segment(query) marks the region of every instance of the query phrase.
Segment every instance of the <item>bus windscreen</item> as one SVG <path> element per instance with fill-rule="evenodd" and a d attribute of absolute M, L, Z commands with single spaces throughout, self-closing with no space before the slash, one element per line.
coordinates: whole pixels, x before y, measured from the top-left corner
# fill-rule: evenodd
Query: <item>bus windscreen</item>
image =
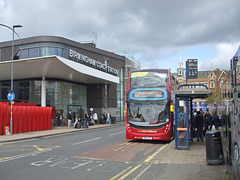
<path fill-rule="evenodd" d="M 128 122 L 138 125 L 147 126 L 151 126 L 164 123 L 169 122 L 169 118 L 170 114 L 169 110 L 170 102 L 167 92 L 167 79 L 168 81 L 167 71 L 160 71 L 134 72 L 131 74 L 129 95 L 128 96 Z"/>

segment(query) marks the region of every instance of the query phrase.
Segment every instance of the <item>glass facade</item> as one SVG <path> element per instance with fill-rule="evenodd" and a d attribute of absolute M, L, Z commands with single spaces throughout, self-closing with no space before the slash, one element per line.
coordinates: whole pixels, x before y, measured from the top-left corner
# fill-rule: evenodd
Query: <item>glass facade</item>
<path fill-rule="evenodd" d="M 87 87 L 82 85 L 75 84 L 66 82 L 52 81 L 47 81 L 47 106 L 56 106 L 56 110 L 63 110 L 63 116 L 66 117 L 67 115 L 67 109 L 69 105 L 76 104 L 81 105 L 85 113 L 87 110 Z"/>
<path fill-rule="evenodd" d="M 63 113 L 63 117 L 66 117 L 67 115 L 68 106 L 74 104 L 82 105 L 81 106 L 85 113 L 87 110 L 87 87 L 83 85 L 80 85 L 66 82 L 58 81 L 47 81 L 46 84 L 46 106 L 55 106 L 57 110 L 61 110 Z M 39 106 L 41 103 L 41 81 L 15 81 L 14 84 L 14 89 L 16 97 L 15 100 L 18 102 L 26 102 L 37 103 Z M 7 99 L 7 95 L 8 91 L 10 88 L 10 82 L 9 82 L 0 83 L 1 94 L 1 98 L 0 101 L 8 101 Z"/>
<path fill-rule="evenodd" d="M 66 58 L 69 58 L 69 49 L 74 49 L 76 48 L 72 47 L 62 44 L 58 43 L 54 43 L 48 42 L 50 43 L 43 42 L 45 43 L 36 43 L 25 45 L 20 46 L 20 49 L 16 56 L 19 58 L 17 59 L 22 59 L 38 57 L 48 56 L 55 55 Z"/>

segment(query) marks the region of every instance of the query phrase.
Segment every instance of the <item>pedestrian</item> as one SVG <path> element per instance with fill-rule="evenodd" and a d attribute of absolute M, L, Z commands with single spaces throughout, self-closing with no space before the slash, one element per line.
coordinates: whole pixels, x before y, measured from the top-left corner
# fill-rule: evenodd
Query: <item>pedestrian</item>
<path fill-rule="evenodd" d="M 56 114 L 57 126 L 60 127 L 61 125 L 61 114 L 59 109 Z"/>
<path fill-rule="evenodd" d="M 74 128 L 77 128 L 78 119 L 79 118 L 75 117 Z"/>
<path fill-rule="evenodd" d="M 98 121 L 98 116 L 96 112 L 94 112 L 93 117 L 93 118 L 95 122 L 96 125 Z"/>
<path fill-rule="evenodd" d="M 85 116 L 85 120 L 89 123 L 87 124 L 91 123 L 89 122 L 90 118 L 89 120 L 89 116 L 88 112 L 86 112 L 84 118 Z"/>
<path fill-rule="evenodd" d="M 103 118 L 103 122 L 104 120 L 103 124 L 106 124 L 107 119 L 107 115 L 106 111 L 105 111 L 102 116 Z"/>
<path fill-rule="evenodd" d="M 206 112 L 204 115 L 204 128 L 205 126 L 204 135 L 206 131 L 208 131 L 211 125 L 211 118 L 212 118 L 210 113 L 208 111 L 207 109 Z"/>
<path fill-rule="evenodd" d="M 72 115 L 71 110 L 70 110 L 67 116 L 68 122 L 68 128 L 70 128 L 72 120 Z"/>
<path fill-rule="evenodd" d="M 202 141 L 203 143 L 203 116 L 202 116 L 200 111 L 197 111 L 197 114 L 195 120 L 195 124 L 197 131 L 197 142 L 199 142 L 199 137 Z"/>
<path fill-rule="evenodd" d="M 81 118 L 79 117 L 77 125 L 77 128 L 81 128 Z"/>
<path fill-rule="evenodd" d="M 212 130 L 212 127 L 215 126 L 215 129 L 218 130 L 219 124 L 219 117 L 216 112 L 217 111 L 213 111 L 212 115 L 213 113 L 212 120 L 210 130 Z"/>
<path fill-rule="evenodd" d="M 107 121 L 110 125 L 111 123 L 111 116 L 110 112 L 108 112 L 107 117 Z"/>

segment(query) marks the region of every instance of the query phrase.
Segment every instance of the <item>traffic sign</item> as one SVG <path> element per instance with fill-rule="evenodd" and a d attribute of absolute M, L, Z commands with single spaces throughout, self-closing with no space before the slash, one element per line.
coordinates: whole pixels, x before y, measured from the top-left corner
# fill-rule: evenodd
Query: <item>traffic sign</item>
<path fill-rule="evenodd" d="M 13 92 L 9 92 L 7 96 L 7 97 L 9 101 L 13 101 L 15 98 L 15 94 Z"/>

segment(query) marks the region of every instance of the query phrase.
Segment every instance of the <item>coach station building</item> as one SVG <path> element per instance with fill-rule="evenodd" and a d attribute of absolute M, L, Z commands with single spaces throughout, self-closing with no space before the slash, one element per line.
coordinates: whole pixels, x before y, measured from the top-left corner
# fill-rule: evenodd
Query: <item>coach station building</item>
<path fill-rule="evenodd" d="M 124 93 L 123 95 L 124 83 L 124 75 L 125 57 L 117 54 L 96 48 L 93 43 L 88 44 L 84 44 L 60 37 L 50 36 L 39 36 L 22 39 L 14 40 L 14 47 L 13 80 L 14 78 L 13 90 L 15 94 L 15 102 L 27 102 L 36 103 L 40 106 L 54 106 L 62 112 L 64 118 L 66 118 L 68 109 L 82 117 L 87 112 L 94 111 L 98 113 L 99 118 L 104 111 L 109 111 L 115 118 L 123 119 L 123 115 L 124 109 L 123 105 Z M 0 102 L 8 101 L 7 95 L 11 88 L 12 41 L 0 43 Z"/>

